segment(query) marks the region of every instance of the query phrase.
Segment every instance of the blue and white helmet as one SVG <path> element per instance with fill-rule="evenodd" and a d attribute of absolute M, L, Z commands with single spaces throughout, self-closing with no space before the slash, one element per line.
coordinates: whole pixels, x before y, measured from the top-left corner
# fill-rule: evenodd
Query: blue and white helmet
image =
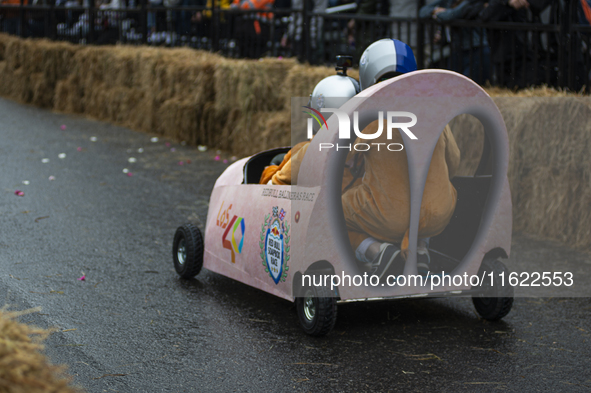
<path fill-rule="evenodd" d="M 360 60 L 359 67 L 360 86 L 362 90 L 366 89 L 376 83 L 387 74 L 405 73 L 417 70 L 417 66 L 415 58 L 411 48 L 406 44 L 396 39 L 388 39 L 386 38 L 372 43 L 363 53 Z"/>

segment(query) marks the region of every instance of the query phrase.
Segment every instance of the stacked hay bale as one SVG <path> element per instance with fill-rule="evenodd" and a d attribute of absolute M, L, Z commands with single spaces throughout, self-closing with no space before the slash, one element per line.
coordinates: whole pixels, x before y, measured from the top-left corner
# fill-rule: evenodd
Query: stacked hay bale
<path fill-rule="evenodd" d="M 58 367 L 49 363 L 47 358 L 41 352 L 43 348 L 42 341 L 48 336 L 49 332 L 45 330 L 36 328 L 20 323 L 16 319 L 23 312 L 8 312 L 3 308 L 0 312 L 0 391 L 9 393 L 14 392 L 42 393 L 46 392 L 65 393 L 82 392 L 79 389 L 69 386 L 70 379 L 64 372 L 64 367 Z"/>
<path fill-rule="evenodd" d="M 265 59 L 259 61 L 253 60 L 223 60 L 216 65 L 215 74 L 215 84 L 216 98 L 215 103 L 211 109 L 216 113 L 208 117 L 209 122 L 204 122 L 203 127 L 213 127 L 217 124 L 225 124 L 222 131 L 219 135 L 217 146 L 232 151 L 237 154 L 249 155 L 254 152 L 277 146 L 277 135 L 289 135 L 289 123 L 287 128 L 283 128 L 276 120 L 288 116 L 284 112 L 284 81 L 297 63 L 293 60 Z M 203 129 L 203 133 L 207 133 L 207 129 Z"/>
<path fill-rule="evenodd" d="M 78 47 L 67 43 L 54 43 L 44 40 L 23 40 L 5 35 L 0 33 L 0 94 L 22 102 L 29 103 L 42 107 L 53 108 L 54 93 L 57 82 L 66 76 L 71 59 Z"/>

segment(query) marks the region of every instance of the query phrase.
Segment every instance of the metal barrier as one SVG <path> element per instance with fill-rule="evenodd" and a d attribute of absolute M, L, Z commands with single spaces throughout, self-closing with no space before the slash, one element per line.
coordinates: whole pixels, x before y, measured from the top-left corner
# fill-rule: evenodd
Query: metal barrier
<path fill-rule="evenodd" d="M 303 1 L 303 9 L 249 10 L 219 7 L 219 0 L 210 1 L 211 6 L 184 6 L 183 0 L 173 6 L 155 5 L 147 0 L 121 0 L 121 8 L 96 7 L 94 1 L 84 0 L 85 7 L 74 1 L 55 4 L 54 0 L 42 0 L 45 4 L 26 5 L 29 0 L 21 0 L 19 5 L 0 4 L 0 30 L 24 37 L 43 37 L 83 44 L 112 44 L 117 43 L 160 46 L 185 46 L 217 52 L 233 58 L 286 57 L 297 56 L 300 61 L 315 64 L 332 64 L 336 54 L 349 54 L 358 60 L 364 48 L 375 40 L 387 37 L 400 39 L 413 47 L 419 68 L 442 68 L 460 72 L 478 82 L 513 88 L 544 84 L 574 90 L 590 91 L 591 51 L 591 26 L 578 24 L 578 0 L 556 0 L 557 24 L 459 21 L 443 24 L 430 20 L 347 13 L 311 12 L 308 1 Z M 164 0 L 164 4 L 173 5 L 175 0 Z"/>

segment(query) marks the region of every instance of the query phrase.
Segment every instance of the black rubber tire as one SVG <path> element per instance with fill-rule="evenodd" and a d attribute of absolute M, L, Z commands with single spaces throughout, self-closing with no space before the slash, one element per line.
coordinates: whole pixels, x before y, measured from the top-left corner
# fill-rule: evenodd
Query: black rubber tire
<path fill-rule="evenodd" d="M 337 316 L 337 306 L 336 299 L 326 287 L 314 287 L 303 289 L 304 297 L 300 297 L 296 298 L 296 309 L 301 326 L 306 333 L 312 336 L 323 336 L 329 333 L 333 328 L 336 322 Z M 305 306 L 306 295 L 310 295 L 315 309 L 315 313 L 311 319 L 306 315 Z"/>
<path fill-rule="evenodd" d="M 201 270 L 203 265 L 203 254 L 204 250 L 203 245 L 203 238 L 200 230 L 195 226 L 191 224 L 185 224 L 177 229 L 174 237 L 172 251 L 174 267 L 179 276 L 186 279 L 192 278 L 198 274 Z M 184 261 L 179 261 L 179 246 L 185 245 Z"/>
<path fill-rule="evenodd" d="M 483 291 L 481 294 L 472 296 L 472 300 L 476 310 L 482 318 L 491 321 L 496 321 L 501 319 L 509 313 L 512 307 L 514 299 L 514 291 L 511 285 L 500 286 L 498 281 L 499 273 L 504 273 L 506 278 L 510 273 L 503 263 L 497 260 L 484 260 L 479 271 L 479 276 L 486 272 L 488 280 L 483 287 Z M 491 271 L 494 273 L 495 281 L 493 286 L 490 285 L 490 279 L 488 275 Z"/>

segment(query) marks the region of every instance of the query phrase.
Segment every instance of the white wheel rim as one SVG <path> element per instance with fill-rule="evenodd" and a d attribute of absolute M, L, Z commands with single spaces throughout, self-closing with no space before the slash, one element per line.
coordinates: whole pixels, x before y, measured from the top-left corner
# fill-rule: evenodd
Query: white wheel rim
<path fill-rule="evenodd" d="M 178 263 L 183 266 L 185 262 L 187 257 L 185 242 L 185 238 L 182 238 L 179 243 L 177 253 L 177 257 Z"/>

